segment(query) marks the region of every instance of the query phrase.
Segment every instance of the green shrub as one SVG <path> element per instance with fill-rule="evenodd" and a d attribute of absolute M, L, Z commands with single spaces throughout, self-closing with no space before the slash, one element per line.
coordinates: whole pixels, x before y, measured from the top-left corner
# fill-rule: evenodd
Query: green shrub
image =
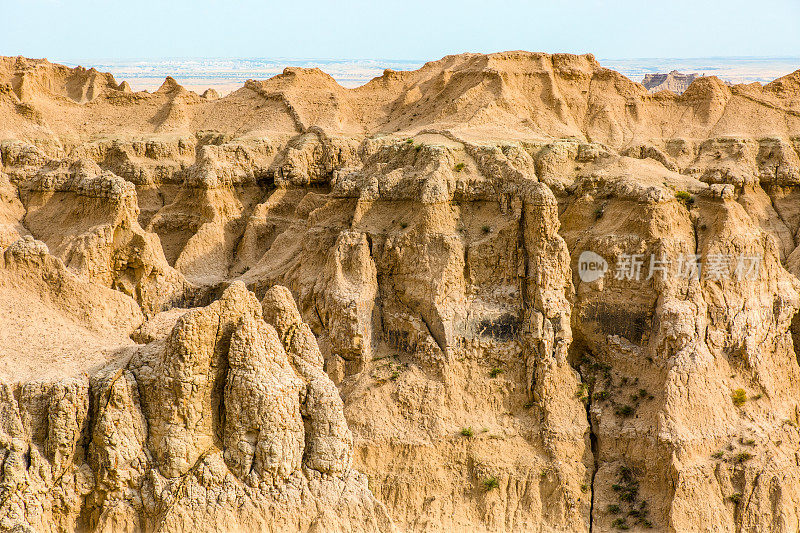
<path fill-rule="evenodd" d="M 461 437 L 462 436 L 470 438 L 474 436 L 474 430 L 470 427 L 465 427 L 460 430 Z"/>
<path fill-rule="evenodd" d="M 724 455 L 725 454 L 721 451 L 719 451 L 712 454 L 712 458 L 717 459 L 722 459 Z"/>
<path fill-rule="evenodd" d="M 731 394 L 732 401 L 735 406 L 740 407 L 747 401 L 747 396 L 745 390 L 741 388 L 734 390 Z"/>
<path fill-rule="evenodd" d="M 413 138 L 408 138 L 404 141 L 408 144 L 412 144 L 414 143 Z"/>
<path fill-rule="evenodd" d="M 737 492 L 737 493 L 732 494 L 727 498 L 735 504 L 741 503 L 740 502 L 742 498 L 742 494 Z"/>
<path fill-rule="evenodd" d="M 402 229 L 406 229 L 408 227 L 408 223 L 406 222 L 401 222 L 400 225 Z"/>
<path fill-rule="evenodd" d="M 685 191 L 676 191 L 675 195 L 676 199 L 686 207 L 691 208 L 695 201 L 694 197 L 689 193 Z"/>
<path fill-rule="evenodd" d="M 601 207 L 596 208 L 594 212 L 595 219 L 597 220 L 603 217 L 604 213 L 604 209 L 601 205 Z"/>
<path fill-rule="evenodd" d="M 459 163 L 454 166 L 454 171 L 459 172 L 461 172 L 465 167 L 465 163 L 461 162 L 463 163 Z"/>
<path fill-rule="evenodd" d="M 499 487 L 499 483 L 495 477 L 491 477 L 484 480 L 484 486 L 487 491 L 490 491 Z"/>
<path fill-rule="evenodd" d="M 614 504 L 607 506 L 607 512 L 611 514 L 618 514 L 620 513 L 620 509 L 619 505 Z"/>
<path fill-rule="evenodd" d="M 586 484 L 582 484 L 580 488 L 582 493 L 587 493 L 589 489 L 588 485 Z"/>
<path fill-rule="evenodd" d="M 491 227 L 487 225 L 483 225 L 481 229 L 481 231 L 485 234 L 487 234 L 491 232 Z"/>
<path fill-rule="evenodd" d="M 498 367 L 495 367 L 490 370 L 489 374 L 491 378 L 496 378 L 499 374 L 503 373 L 503 369 Z"/>

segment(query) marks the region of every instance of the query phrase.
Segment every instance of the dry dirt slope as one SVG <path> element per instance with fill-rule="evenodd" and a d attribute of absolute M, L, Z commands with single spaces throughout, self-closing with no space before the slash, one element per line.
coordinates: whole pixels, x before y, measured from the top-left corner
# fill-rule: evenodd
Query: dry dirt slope
<path fill-rule="evenodd" d="M 105 73 L 22 58 L 0 58 L 0 529 L 20 531 L 344 530 L 359 531 L 608 531 L 612 530 L 786 532 L 800 528 L 800 379 L 795 334 L 800 332 L 800 70 L 769 84 L 726 86 L 715 78 L 699 78 L 682 94 L 652 93 L 586 56 L 511 53 L 449 56 L 412 72 L 389 72 L 356 89 L 344 89 L 319 70 L 290 69 L 267 81 L 252 81 L 224 98 L 187 92 L 169 77 L 158 91 L 134 93 Z M 612 269 L 598 281 L 582 281 L 577 259 L 587 249 L 600 255 Z M 642 278 L 614 275 L 616 265 L 638 253 L 645 259 Z M 699 276 L 678 276 L 678 259 L 699 255 L 707 267 Z M 673 260 L 668 275 L 647 276 L 650 255 Z M 730 258 L 730 276 L 708 275 L 713 258 Z M 736 276 L 734 262 L 756 257 L 758 270 Z"/>

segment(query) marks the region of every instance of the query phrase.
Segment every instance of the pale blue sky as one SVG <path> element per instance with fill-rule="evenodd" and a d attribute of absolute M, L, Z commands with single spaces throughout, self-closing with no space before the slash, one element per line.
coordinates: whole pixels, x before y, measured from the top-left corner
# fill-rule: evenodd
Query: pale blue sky
<path fill-rule="evenodd" d="M 518 49 L 553 52 L 591 53 L 607 58 L 743 56 L 800 56 L 800 0 L 652 1 L 573 0 L 568 2 L 476 1 L 471 0 L 430 2 L 403 0 L 322 2 L 309 0 L 249 1 L 126 0 L 121 2 L 92 0 L 0 0 L 2 23 L 0 34 L 0 55 L 21 55 L 67 61 L 101 58 L 246 57 L 436 59 L 449 53 L 484 52 Z"/>

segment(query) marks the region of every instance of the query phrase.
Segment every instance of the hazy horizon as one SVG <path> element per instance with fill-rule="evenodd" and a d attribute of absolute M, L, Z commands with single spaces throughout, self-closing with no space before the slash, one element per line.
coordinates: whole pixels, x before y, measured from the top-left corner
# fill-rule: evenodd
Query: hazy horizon
<path fill-rule="evenodd" d="M 47 58 L 51 61 L 73 66 L 93 67 L 113 74 L 118 82 L 127 81 L 134 90 L 155 90 L 162 84 L 166 76 L 170 76 L 188 89 L 200 92 L 212 87 L 223 95 L 238 88 L 248 79 L 265 79 L 281 73 L 286 66 L 313 68 L 317 67 L 332 76 L 337 82 L 346 87 L 357 87 L 380 75 L 387 68 L 395 70 L 413 70 L 436 58 L 425 60 L 303 58 L 198 58 L 83 59 L 76 61 L 61 61 L 56 58 Z M 794 57 L 728 57 L 684 58 L 597 58 L 601 65 L 618 71 L 632 80 L 640 82 L 646 73 L 664 73 L 674 70 L 715 76 L 732 83 L 768 82 L 800 68 L 800 56 Z"/>

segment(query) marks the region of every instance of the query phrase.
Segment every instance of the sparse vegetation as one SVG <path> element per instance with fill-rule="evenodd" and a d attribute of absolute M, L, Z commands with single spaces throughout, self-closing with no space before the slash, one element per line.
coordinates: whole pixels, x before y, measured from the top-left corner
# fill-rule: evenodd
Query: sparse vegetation
<path fill-rule="evenodd" d="M 628 417 L 632 416 L 635 411 L 634 407 L 628 404 L 619 406 L 615 409 L 615 415 L 623 417 Z"/>
<path fill-rule="evenodd" d="M 503 369 L 498 367 L 495 367 L 490 370 L 489 375 L 492 378 L 496 378 L 499 374 L 503 373 Z"/>
<path fill-rule="evenodd" d="M 396 381 L 399 377 L 400 376 L 400 372 L 395 370 L 395 371 L 392 372 L 389 379 L 392 381 Z"/>
<path fill-rule="evenodd" d="M 490 477 L 486 479 L 485 479 L 483 483 L 484 483 L 485 490 L 490 491 L 499 487 L 499 483 L 495 477 Z"/>
<path fill-rule="evenodd" d="M 575 396 L 584 403 L 586 403 L 589 401 L 588 390 L 588 385 L 585 383 L 580 383 L 577 388 Z"/>
<path fill-rule="evenodd" d="M 722 459 L 724 456 L 724 452 L 720 451 L 719 451 L 712 454 L 712 458 L 717 459 Z"/>
<path fill-rule="evenodd" d="M 742 494 L 737 492 L 729 496 L 728 499 L 735 504 L 739 504 L 742 498 Z"/>
<path fill-rule="evenodd" d="M 626 517 L 634 520 L 634 525 L 639 525 L 647 528 L 651 528 L 652 524 L 648 519 L 648 505 L 646 500 L 642 500 L 637 503 L 637 499 L 639 492 L 639 485 L 636 479 L 634 469 L 623 465 L 619 470 L 619 476 L 617 482 L 611 485 L 612 490 L 617 493 L 618 500 L 618 504 L 609 505 L 606 510 L 611 514 L 619 514 L 623 512 L 623 505 L 627 510 Z M 622 520 L 626 529 L 628 525 L 625 518 L 620 517 L 618 520 Z"/>
<path fill-rule="evenodd" d="M 405 140 L 406 144 L 412 144 L 414 143 L 413 138 L 408 138 Z"/>
<path fill-rule="evenodd" d="M 582 484 L 580 488 L 582 493 L 587 493 L 589 488 L 587 484 Z"/>
<path fill-rule="evenodd" d="M 406 222 L 402 222 L 401 221 L 400 226 L 402 229 L 406 229 L 408 227 L 408 223 Z"/>
<path fill-rule="evenodd" d="M 596 208 L 594 212 L 595 219 L 598 220 L 603 217 L 604 213 L 604 207 L 600 206 L 601 207 Z"/>
<path fill-rule="evenodd" d="M 695 201 L 694 197 L 689 193 L 685 191 L 676 191 L 675 196 L 678 201 L 684 205 L 687 209 L 691 208 Z"/>
<path fill-rule="evenodd" d="M 610 395 L 611 394 L 607 391 L 603 390 L 604 391 L 599 391 L 593 394 L 593 399 L 603 401 L 609 399 Z"/>
<path fill-rule="evenodd" d="M 491 227 L 487 225 L 483 225 L 481 229 L 482 233 L 485 234 L 489 234 L 491 231 Z"/>
<path fill-rule="evenodd" d="M 740 464 L 745 462 L 749 460 L 753 457 L 751 453 L 745 452 L 740 452 L 733 457 L 732 461 L 737 464 Z"/>
<path fill-rule="evenodd" d="M 531 408 L 533 407 L 535 403 L 533 400 L 529 400 L 529 401 L 525 403 L 523 407 L 527 409 Z"/>
<path fill-rule="evenodd" d="M 459 163 L 454 166 L 454 171 L 457 172 L 461 172 L 465 167 L 465 163 L 461 162 L 463 163 Z"/>
<path fill-rule="evenodd" d="M 612 523 L 612 527 L 613 527 L 620 530 L 628 530 L 629 528 L 628 524 L 624 518 L 616 518 Z"/>
<path fill-rule="evenodd" d="M 460 430 L 460 435 L 465 437 L 470 438 L 474 436 L 474 430 L 470 427 L 465 427 Z"/>
<path fill-rule="evenodd" d="M 734 390 L 731 394 L 732 402 L 736 407 L 740 407 L 746 403 L 747 399 L 746 391 L 741 388 Z"/>

